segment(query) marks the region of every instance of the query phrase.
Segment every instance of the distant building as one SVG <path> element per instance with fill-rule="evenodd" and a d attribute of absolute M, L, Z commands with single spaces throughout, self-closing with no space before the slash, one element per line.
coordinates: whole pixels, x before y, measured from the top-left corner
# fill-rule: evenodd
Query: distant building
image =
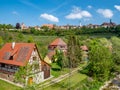
<path fill-rule="evenodd" d="M 33 27 L 37 30 L 41 30 L 40 26 L 35 26 Z"/>
<path fill-rule="evenodd" d="M 67 30 L 71 29 L 75 29 L 79 27 L 80 26 L 72 25 L 67 24 L 67 25 L 58 26 L 57 28 L 60 29 Z"/>
<path fill-rule="evenodd" d="M 54 27 L 54 25 L 52 24 L 43 24 L 42 27 L 45 26 L 49 28 L 49 29 L 53 29 Z"/>
<path fill-rule="evenodd" d="M 63 52 L 67 50 L 67 44 L 60 38 L 55 39 L 52 43 L 50 43 L 48 47 L 49 51 L 54 51 L 56 48 L 62 50 Z"/>
<path fill-rule="evenodd" d="M 23 22 L 21 25 L 21 29 L 23 30 L 28 29 L 28 28 Z"/>
<path fill-rule="evenodd" d="M 86 28 L 93 28 L 91 29 L 95 28 L 99 28 L 100 26 L 101 25 L 90 24 L 86 26 L 88 27 Z"/>
<path fill-rule="evenodd" d="M 0 51 L 0 77 L 8 80 L 13 81 L 14 79 L 14 74 L 18 71 L 20 67 L 25 66 L 27 64 L 31 65 L 32 67 L 31 71 L 27 72 L 29 73 L 33 73 L 32 74 L 25 76 L 26 84 L 37 83 L 37 84 L 41 82 L 45 79 L 50 77 L 50 65 L 43 61 L 41 58 L 37 48 L 36 44 L 32 43 L 6 43 L 2 48 Z"/>
<path fill-rule="evenodd" d="M 110 18 L 110 22 L 109 23 L 107 22 L 102 23 L 101 26 L 105 28 L 114 27 L 116 26 L 116 23 L 112 22 Z"/>
<path fill-rule="evenodd" d="M 54 50 L 58 49 L 56 50 L 61 50 L 65 55 L 67 51 L 67 44 L 60 38 L 58 38 L 53 41 L 53 42 L 49 44 L 48 49 L 49 51 L 44 60 L 49 63 L 52 63 L 52 58 L 54 54 L 55 56 L 56 51 Z"/>

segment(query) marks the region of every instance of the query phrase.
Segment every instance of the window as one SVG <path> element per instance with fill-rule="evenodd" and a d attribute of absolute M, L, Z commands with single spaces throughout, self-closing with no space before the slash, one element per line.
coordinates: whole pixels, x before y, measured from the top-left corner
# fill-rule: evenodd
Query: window
<path fill-rule="evenodd" d="M 60 46 L 62 48 L 66 48 L 64 46 Z"/>
<path fill-rule="evenodd" d="M 3 67 L 5 67 L 5 64 L 0 65 Z"/>
<path fill-rule="evenodd" d="M 33 57 L 34 62 L 37 58 L 38 57 Z"/>
<path fill-rule="evenodd" d="M 10 66 L 11 69 L 13 69 L 13 66 Z"/>
<path fill-rule="evenodd" d="M 5 65 L 6 68 L 9 66 Z"/>
<path fill-rule="evenodd" d="M 9 56 L 11 57 L 8 59 L 13 60 L 13 56 Z"/>

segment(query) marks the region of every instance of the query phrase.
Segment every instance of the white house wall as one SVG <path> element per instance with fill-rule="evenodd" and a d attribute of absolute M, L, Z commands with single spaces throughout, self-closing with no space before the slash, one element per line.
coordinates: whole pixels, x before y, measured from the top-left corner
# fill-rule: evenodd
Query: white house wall
<path fill-rule="evenodd" d="M 33 77 L 33 82 L 37 84 L 38 84 L 43 81 L 44 81 L 44 72 L 42 71 L 42 67 L 40 58 L 38 53 L 37 50 L 33 50 L 30 58 L 28 64 L 32 65 L 34 61 L 33 58 L 34 57 L 36 57 L 36 61 L 37 59 L 39 64 L 40 70 L 40 71 L 36 73 L 31 76 L 29 76 L 26 78 L 26 81 L 28 81 L 28 79 L 29 77 Z M 26 82 L 26 83 L 27 83 L 27 82 Z"/>
<path fill-rule="evenodd" d="M 37 85 L 38 84 L 44 80 L 44 72 L 40 72 L 36 74 L 35 74 L 33 78 L 33 83 L 34 81 Z"/>
<path fill-rule="evenodd" d="M 41 61 L 39 56 L 37 50 L 34 51 L 33 49 L 31 56 L 29 60 L 29 64 L 32 65 L 34 61 L 33 62 L 33 57 L 37 57 L 38 62 L 39 64 L 40 70 L 41 72 Z"/>

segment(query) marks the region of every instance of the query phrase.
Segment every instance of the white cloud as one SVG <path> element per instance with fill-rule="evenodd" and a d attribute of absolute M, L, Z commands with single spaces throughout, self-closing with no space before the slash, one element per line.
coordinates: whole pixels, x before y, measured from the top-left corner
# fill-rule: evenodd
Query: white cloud
<path fill-rule="evenodd" d="M 19 13 L 15 11 L 13 11 L 12 14 L 17 15 L 19 15 Z"/>
<path fill-rule="evenodd" d="M 120 11 L 120 5 L 114 5 L 115 8 L 119 11 Z"/>
<path fill-rule="evenodd" d="M 90 5 L 86 6 L 90 9 L 93 7 Z"/>
<path fill-rule="evenodd" d="M 104 15 L 102 16 L 106 18 L 110 18 L 114 15 L 113 14 L 112 10 L 108 9 L 98 9 L 97 12 L 102 15 Z"/>
<path fill-rule="evenodd" d="M 82 10 L 78 7 L 76 7 L 74 6 L 71 13 L 69 15 L 65 16 L 67 19 L 80 19 L 86 17 L 92 17 L 92 16 L 88 11 Z"/>
<path fill-rule="evenodd" d="M 43 14 L 41 14 L 40 17 L 50 21 L 53 22 L 59 22 L 59 19 L 56 17 L 52 15 L 45 13 Z"/>

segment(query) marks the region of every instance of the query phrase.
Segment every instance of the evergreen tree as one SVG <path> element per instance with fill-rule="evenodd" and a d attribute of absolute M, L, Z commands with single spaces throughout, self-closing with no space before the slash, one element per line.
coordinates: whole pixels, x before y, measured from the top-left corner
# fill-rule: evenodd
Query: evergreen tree
<path fill-rule="evenodd" d="M 16 23 L 16 29 L 20 29 L 21 27 L 20 23 Z"/>
<path fill-rule="evenodd" d="M 77 38 L 78 37 L 72 36 L 70 36 L 68 40 L 68 51 L 67 55 L 68 53 L 69 67 L 75 68 L 73 67 L 77 67 L 81 60 L 81 53 L 79 41 Z"/>

